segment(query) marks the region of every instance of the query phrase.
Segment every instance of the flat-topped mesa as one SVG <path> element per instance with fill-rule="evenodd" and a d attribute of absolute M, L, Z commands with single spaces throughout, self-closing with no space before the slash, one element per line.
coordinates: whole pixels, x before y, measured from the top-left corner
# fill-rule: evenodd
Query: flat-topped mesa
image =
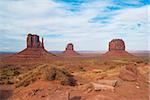
<path fill-rule="evenodd" d="M 34 34 L 28 34 L 27 37 L 27 48 L 44 48 L 44 44 L 43 40 L 44 41 L 42 37 L 42 42 L 40 42 L 39 37 L 38 35 Z"/>
<path fill-rule="evenodd" d="M 64 53 L 63 51 L 63 56 L 79 56 L 79 55 L 74 49 L 74 47 L 72 43 L 68 43 L 66 47 Z"/>
<path fill-rule="evenodd" d="M 121 39 L 113 39 L 113 40 L 109 42 L 109 51 L 114 50 L 121 50 L 125 51 L 125 44 L 123 40 Z"/>
<path fill-rule="evenodd" d="M 110 41 L 109 44 L 108 52 L 107 52 L 102 56 L 109 57 L 134 57 L 134 56 L 126 51 L 125 50 L 125 42 L 121 39 L 114 39 Z"/>

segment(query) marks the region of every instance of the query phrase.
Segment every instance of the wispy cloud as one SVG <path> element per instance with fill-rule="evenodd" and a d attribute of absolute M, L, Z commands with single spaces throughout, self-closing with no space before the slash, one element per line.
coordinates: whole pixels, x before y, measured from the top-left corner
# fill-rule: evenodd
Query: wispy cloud
<path fill-rule="evenodd" d="M 0 51 L 7 50 L 11 50 L 16 51 L 23 49 L 25 46 L 25 37 L 28 32 L 33 33 L 39 34 L 45 38 L 45 45 L 48 50 L 63 50 L 65 46 L 68 42 L 73 42 L 77 50 L 107 50 L 107 46 L 109 41 L 113 38 L 122 38 L 125 40 L 128 50 L 143 50 L 148 49 L 148 37 L 147 37 L 150 32 L 148 29 L 148 13 L 150 13 L 148 9 L 149 5 L 148 1 L 144 0 L 135 0 L 137 1 L 129 0 L 98 0 L 5 0 L 0 2 L 0 35 L 1 33 L 0 42 L 1 42 L 0 47 Z"/>

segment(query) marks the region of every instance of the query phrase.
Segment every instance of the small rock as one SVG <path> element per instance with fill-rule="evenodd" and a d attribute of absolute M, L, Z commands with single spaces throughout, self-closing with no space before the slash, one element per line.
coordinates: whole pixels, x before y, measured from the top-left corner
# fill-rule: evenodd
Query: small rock
<path fill-rule="evenodd" d="M 32 89 L 32 93 L 31 91 L 28 95 L 34 96 L 35 95 L 39 92 L 45 90 L 41 88 L 42 89 L 38 88 L 33 90 Z"/>
<path fill-rule="evenodd" d="M 99 84 L 97 83 L 92 83 L 94 90 L 96 91 L 109 90 L 113 92 L 114 92 L 114 89 L 116 89 L 112 86 Z"/>
<path fill-rule="evenodd" d="M 96 82 L 102 84 L 104 85 L 107 85 L 115 87 L 116 86 L 118 81 L 116 80 L 100 80 Z"/>
<path fill-rule="evenodd" d="M 89 88 L 87 91 L 87 93 L 91 92 L 93 90 Z"/>
<path fill-rule="evenodd" d="M 150 81 L 149 80 L 145 82 L 148 83 L 146 84 L 150 85 Z"/>
<path fill-rule="evenodd" d="M 141 87 L 137 86 L 135 87 L 138 89 Z"/>
<path fill-rule="evenodd" d="M 40 96 L 43 98 L 47 96 L 45 95 Z"/>
<path fill-rule="evenodd" d="M 135 84 L 138 86 L 140 84 L 136 82 Z"/>

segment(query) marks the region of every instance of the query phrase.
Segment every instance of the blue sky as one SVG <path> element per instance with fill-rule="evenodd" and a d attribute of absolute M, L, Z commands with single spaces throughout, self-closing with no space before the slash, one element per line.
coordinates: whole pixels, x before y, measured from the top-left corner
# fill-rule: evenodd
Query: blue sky
<path fill-rule="evenodd" d="M 72 42 L 74 45 L 76 50 L 91 50 L 95 51 L 106 50 L 108 49 L 108 43 L 111 39 L 116 38 L 121 38 L 125 41 L 127 50 L 150 50 L 150 44 L 148 44 L 148 40 L 150 40 L 150 36 L 149 35 L 150 31 L 148 28 L 150 21 L 148 20 L 150 13 L 150 3 L 146 0 L 0 0 L 0 51 L 20 51 L 26 47 L 26 37 L 27 33 L 35 33 L 39 35 L 44 37 L 45 41 L 45 46 L 47 50 L 64 50 L 67 43 Z"/>

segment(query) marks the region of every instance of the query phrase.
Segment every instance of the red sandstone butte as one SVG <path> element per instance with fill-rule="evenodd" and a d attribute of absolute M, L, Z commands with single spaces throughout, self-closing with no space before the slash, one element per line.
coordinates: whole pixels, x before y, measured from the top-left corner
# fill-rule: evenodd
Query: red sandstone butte
<path fill-rule="evenodd" d="M 69 43 L 66 48 L 64 52 L 63 51 L 63 56 L 79 56 L 80 54 L 75 51 L 74 48 L 73 44 L 71 43 Z"/>
<path fill-rule="evenodd" d="M 20 52 L 15 54 L 10 57 L 11 61 L 26 60 L 37 60 L 41 59 L 39 60 L 48 59 L 50 57 L 54 57 L 55 55 L 53 54 L 48 52 L 44 47 L 44 40 L 42 37 L 42 43 L 40 40 L 39 36 L 35 34 L 28 34 L 27 36 L 26 43 L 27 47 L 23 50 Z"/>
<path fill-rule="evenodd" d="M 42 37 L 42 42 L 40 42 L 39 37 L 39 36 L 34 34 L 32 35 L 33 34 L 28 34 L 27 39 L 27 48 L 44 48 L 44 44 L 43 40 L 44 41 Z"/>
<path fill-rule="evenodd" d="M 114 39 L 110 41 L 109 44 L 109 51 L 104 54 L 103 56 L 110 57 L 132 57 L 134 56 L 126 51 L 125 50 L 125 42 L 121 39 Z"/>

